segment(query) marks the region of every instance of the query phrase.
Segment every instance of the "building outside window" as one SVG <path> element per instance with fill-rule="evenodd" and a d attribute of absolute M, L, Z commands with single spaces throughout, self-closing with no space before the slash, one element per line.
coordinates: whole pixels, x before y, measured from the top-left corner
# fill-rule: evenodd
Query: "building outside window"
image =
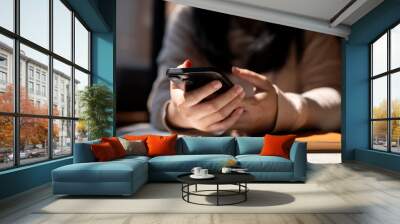
<path fill-rule="evenodd" d="M 29 66 L 29 72 L 28 70 L 29 78 L 29 79 L 33 80 L 34 78 L 34 70 L 32 66 Z"/>
<path fill-rule="evenodd" d="M 13 16 L 15 21 L 20 21 L 16 30 L 3 27 L 9 31 L 0 30 L 0 83 L 4 83 L 11 87 L 0 91 L 0 101 L 0 122 L 2 126 L 0 133 L 0 170 L 6 169 L 72 155 L 74 141 L 87 140 L 86 127 L 79 121 L 79 114 L 70 106 L 79 102 L 79 92 L 91 82 L 82 82 L 82 80 L 90 80 L 90 33 L 86 26 L 77 16 L 73 10 L 61 0 L 19 0 L 19 7 L 9 12 Z M 12 4 L 6 9 L 11 9 L 18 5 L 11 0 L 3 4 Z M 15 58 L 19 58 L 19 68 L 15 71 Z M 14 80 L 15 75 L 19 81 L 19 85 L 17 89 Z M 63 103 L 56 100 L 63 93 Z M 18 98 L 14 98 L 14 91 L 19 91 Z M 79 88 L 65 88 L 65 86 L 79 86 Z M 63 87 L 59 84 L 59 79 L 64 82 Z M 14 111 L 14 105 L 17 105 L 18 111 Z M 17 44 L 20 50 L 15 51 Z M 50 79 L 54 80 L 51 86 Z M 79 73 L 78 77 L 74 76 Z"/>
<path fill-rule="evenodd" d="M 29 94 L 33 94 L 34 92 L 34 85 L 32 81 L 29 81 L 28 84 L 28 90 Z"/>
<path fill-rule="evenodd" d="M 0 54 L 0 91 L 2 92 L 6 91 L 7 83 L 7 65 L 8 63 L 7 56 L 3 54 Z"/>
<path fill-rule="evenodd" d="M 400 153 L 400 66 L 400 24 L 397 25 L 388 30 L 371 43 L 370 48 L 371 62 L 370 77 L 371 113 L 370 118 L 371 130 L 371 149 L 394 153 Z"/>

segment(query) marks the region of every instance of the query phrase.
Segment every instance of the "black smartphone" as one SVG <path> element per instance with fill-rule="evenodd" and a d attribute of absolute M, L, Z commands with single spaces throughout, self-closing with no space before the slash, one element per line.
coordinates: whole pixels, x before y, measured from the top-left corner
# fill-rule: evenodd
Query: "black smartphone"
<path fill-rule="evenodd" d="M 166 76 L 167 74 L 168 79 L 174 82 L 185 82 L 185 87 L 186 91 L 191 91 L 207 84 L 212 81 L 217 80 L 221 82 L 223 86 L 215 94 L 220 94 L 225 92 L 234 86 L 231 80 L 223 73 L 219 71 L 213 67 L 194 67 L 192 68 L 171 68 L 167 69 Z"/>

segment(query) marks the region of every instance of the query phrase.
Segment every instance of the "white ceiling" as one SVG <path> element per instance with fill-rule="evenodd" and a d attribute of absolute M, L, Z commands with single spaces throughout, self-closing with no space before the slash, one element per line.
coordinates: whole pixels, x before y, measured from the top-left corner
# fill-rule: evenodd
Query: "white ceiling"
<path fill-rule="evenodd" d="M 382 2 L 384 0 L 168 0 L 177 3 L 215 11 L 235 15 L 264 21 L 304 29 L 329 34 L 347 38 L 351 31 L 350 26 Z"/>
<path fill-rule="evenodd" d="M 303 16 L 320 19 L 329 20 L 338 12 L 350 2 L 350 0 L 253 0 L 249 1 L 237 0 L 225 0 L 225 1 L 238 3 L 242 4 L 244 3 L 258 7 L 267 8 L 290 13 Z"/>

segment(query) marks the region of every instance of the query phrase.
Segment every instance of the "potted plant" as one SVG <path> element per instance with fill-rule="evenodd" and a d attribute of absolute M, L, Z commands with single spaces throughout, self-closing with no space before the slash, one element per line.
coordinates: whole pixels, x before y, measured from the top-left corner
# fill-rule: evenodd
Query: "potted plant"
<path fill-rule="evenodd" d="M 89 140 L 97 139 L 105 136 L 109 136 L 110 134 L 108 131 L 112 124 L 112 116 L 113 100 L 112 93 L 109 88 L 104 85 L 100 84 L 96 84 L 87 87 L 79 93 L 79 104 L 81 111 L 81 117 L 82 121 L 79 122 L 79 127 L 84 126 L 87 128 L 87 135 Z"/>

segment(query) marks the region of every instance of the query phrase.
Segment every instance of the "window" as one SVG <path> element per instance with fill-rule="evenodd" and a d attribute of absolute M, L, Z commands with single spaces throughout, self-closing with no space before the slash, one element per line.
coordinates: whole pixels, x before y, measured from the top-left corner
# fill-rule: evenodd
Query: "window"
<path fill-rule="evenodd" d="M 398 25 L 390 29 L 382 35 L 370 45 L 371 59 L 371 69 L 370 82 L 371 88 L 370 92 L 371 98 L 371 149 L 395 153 L 400 153 L 400 74 L 400 23 Z"/>
<path fill-rule="evenodd" d="M 7 57 L 4 55 L 0 55 L 0 67 L 5 68 L 7 67 Z"/>
<path fill-rule="evenodd" d="M 34 75 L 33 68 L 32 66 L 29 66 L 29 72 L 28 70 L 29 78 L 29 79 L 33 80 L 34 79 Z"/>
<path fill-rule="evenodd" d="M 28 92 L 29 94 L 33 94 L 34 92 L 34 85 L 32 81 L 29 81 L 28 84 Z"/>
<path fill-rule="evenodd" d="M 1 71 L 0 72 L 0 84 L 2 85 L 6 85 L 7 83 L 7 74 L 5 72 Z"/>
<path fill-rule="evenodd" d="M 14 0 L 1 0 L 0 3 L 0 26 L 11 31 L 15 30 L 14 29 L 14 9 L 13 11 L 14 5 Z"/>
<path fill-rule="evenodd" d="M 36 84 L 36 95 L 39 96 L 40 94 L 40 84 Z"/>
<path fill-rule="evenodd" d="M 42 84 L 42 96 L 46 97 L 46 86 L 43 86 Z"/>
<path fill-rule="evenodd" d="M 77 126 L 79 118 L 79 114 L 73 105 L 79 105 L 79 93 L 84 86 L 90 85 L 90 32 L 85 25 L 66 2 L 61 0 L 0 0 L 0 26 L 5 29 L 0 29 L 0 83 L 5 83 L 7 88 L 2 89 L 0 84 L 0 168 L 0 170 L 12 168 L 71 155 L 73 151 L 73 145 L 77 136 L 81 139 L 87 139 L 86 125 Z M 14 21 L 20 22 L 14 25 Z M 20 97 L 14 99 L 14 95 Z M 13 93 L 18 90 L 18 94 Z"/>
<path fill-rule="evenodd" d="M 3 54 L 0 54 L 0 91 L 5 93 L 8 82 L 7 79 L 7 75 L 8 63 L 7 56 Z"/>

